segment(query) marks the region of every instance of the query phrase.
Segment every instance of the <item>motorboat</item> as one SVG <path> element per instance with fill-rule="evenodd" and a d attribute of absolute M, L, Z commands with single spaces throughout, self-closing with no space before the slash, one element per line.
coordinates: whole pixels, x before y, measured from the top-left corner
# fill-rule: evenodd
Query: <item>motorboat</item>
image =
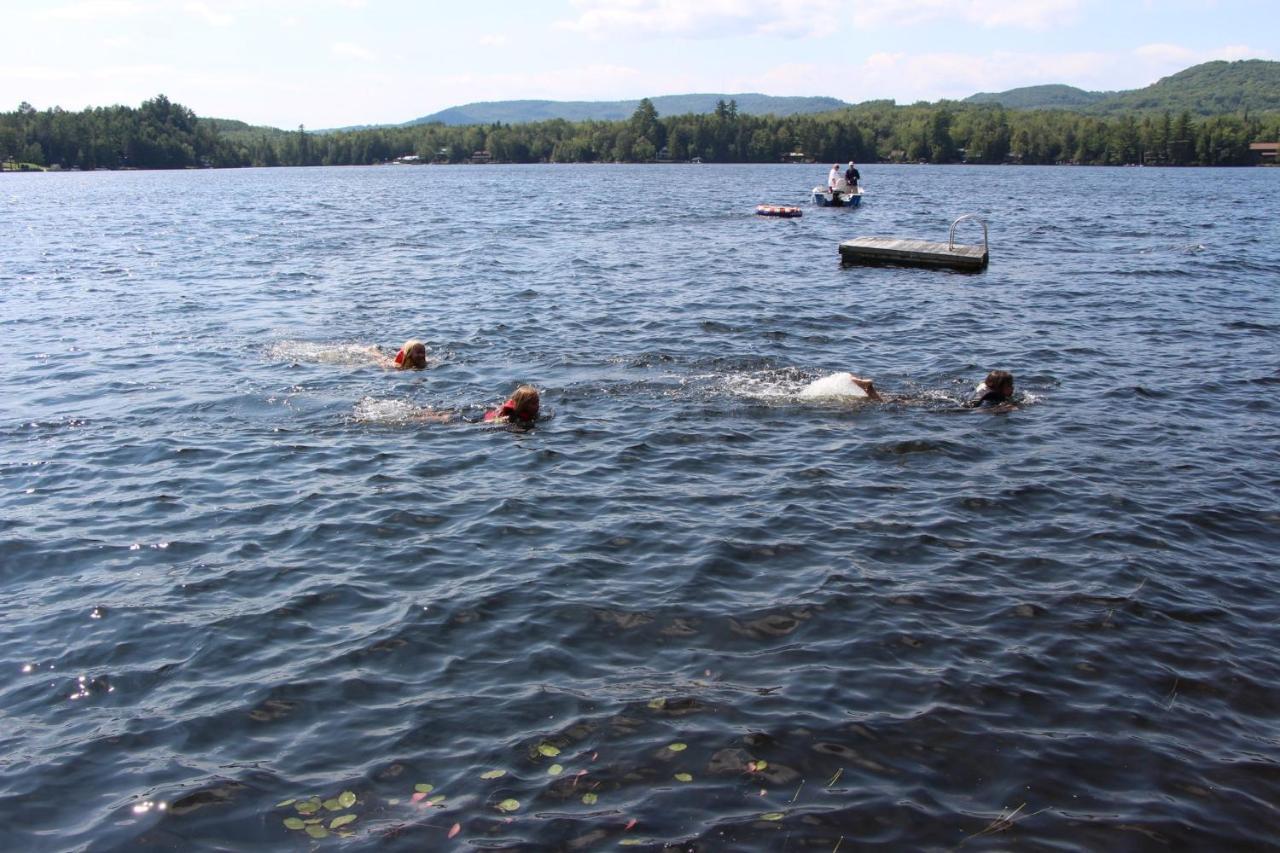
<path fill-rule="evenodd" d="M 815 186 L 812 191 L 812 200 L 815 205 L 826 207 L 859 207 L 865 192 L 859 186 L 850 187 L 842 180 L 834 189 L 827 186 Z"/>

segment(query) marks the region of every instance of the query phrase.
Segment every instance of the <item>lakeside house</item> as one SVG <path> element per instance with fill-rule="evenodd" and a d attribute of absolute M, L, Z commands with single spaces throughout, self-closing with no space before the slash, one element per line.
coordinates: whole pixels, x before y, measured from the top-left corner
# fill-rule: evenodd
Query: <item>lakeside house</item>
<path fill-rule="evenodd" d="M 1280 142 L 1260 142 L 1250 144 L 1250 151 L 1256 162 L 1263 165 L 1275 165 L 1278 161 L 1278 154 L 1280 154 Z"/>
<path fill-rule="evenodd" d="M 488 164 L 492 162 L 492 154 L 486 150 L 476 150 L 468 160 L 469 163 L 474 164 Z"/>

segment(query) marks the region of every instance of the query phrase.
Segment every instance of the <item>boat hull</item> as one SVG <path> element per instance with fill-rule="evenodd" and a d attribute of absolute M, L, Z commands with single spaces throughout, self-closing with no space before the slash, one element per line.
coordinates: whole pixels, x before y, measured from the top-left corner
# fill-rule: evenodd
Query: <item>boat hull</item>
<path fill-rule="evenodd" d="M 815 187 L 812 192 L 813 205 L 825 207 L 847 207 L 851 208 L 860 206 L 863 196 L 863 191 L 859 188 L 852 191 L 843 190 L 834 193 L 825 187 Z"/>

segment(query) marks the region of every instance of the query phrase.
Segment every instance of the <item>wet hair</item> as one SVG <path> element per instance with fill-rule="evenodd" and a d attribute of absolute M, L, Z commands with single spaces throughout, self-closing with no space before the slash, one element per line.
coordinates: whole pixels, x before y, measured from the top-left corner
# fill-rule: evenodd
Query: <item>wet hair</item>
<path fill-rule="evenodd" d="M 520 385 L 511 395 L 509 399 L 512 408 L 509 417 L 514 420 L 529 422 L 536 420 L 539 412 L 540 402 L 540 396 L 538 391 L 535 387 L 528 385 Z"/>
<path fill-rule="evenodd" d="M 1009 371 L 1001 370 L 993 370 L 988 374 L 983 383 L 989 391 L 999 392 L 1007 396 L 1012 396 L 1014 389 L 1014 380 L 1013 376 Z"/>
<path fill-rule="evenodd" d="M 415 347 L 421 347 L 425 356 L 426 346 L 422 341 L 415 339 L 408 339 L 402 346 L 394 358 L 395 365 L 397 369 L 415 369 L 415 365 L 410 362 L 409 354 Z"/>

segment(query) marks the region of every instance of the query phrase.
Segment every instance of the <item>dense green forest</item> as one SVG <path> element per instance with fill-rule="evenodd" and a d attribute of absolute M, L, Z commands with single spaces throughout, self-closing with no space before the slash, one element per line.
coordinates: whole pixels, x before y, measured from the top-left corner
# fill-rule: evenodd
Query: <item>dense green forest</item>
<path fill-rule="evenodd" d="M 899 106 L 888 100 L 815 115 L 769 116 L 743 115 L 733 102 L 720 102 L 712 113 L 661 117 L 646 98 L 627 120 L 450 126 L 440 124 L 372 128 L 321 134 L 253 127 L 229 120 L 204 119 L 161 95 L 137 107 L 111 106 L 72 112 L 56 108 L 39 111 L 24 103 L 13 113 L 0 113 L 0 161 L 79 169 L 166 168 L 373 164 L 413 155 L 425 162 L 466 162 L 474 152 L 487 151 L 496 162 L 642 162 L 699 158 L 706 162 L 780 162 L 796 152 L 816 161 L 902 161 L 1047 164 L 1241 165 L 1250 163 L 1249 143 L 1280 140 L 1280 113 L 1228 114 L 1197 118 L 1186 112 L 1105 117 L 1060 110 L 1013 111 L 998 105 L 945 102 Z"/>

